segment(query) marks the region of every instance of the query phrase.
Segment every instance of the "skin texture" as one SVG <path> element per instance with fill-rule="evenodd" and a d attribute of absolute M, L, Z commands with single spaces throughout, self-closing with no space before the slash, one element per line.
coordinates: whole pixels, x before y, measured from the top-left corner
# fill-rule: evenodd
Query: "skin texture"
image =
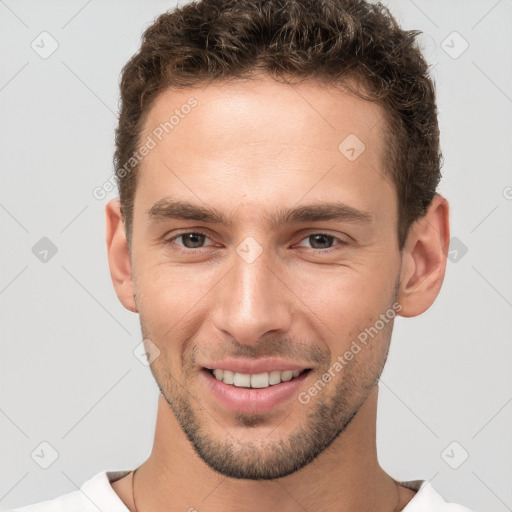
<path fill-rule="evenodd" d="M 137 510 L 223 510 L 268 511 L 324 510 L 340 512 L 363 510 L 400 511 L 415 493 L 396 484 L 379 466 L 375 443 L 378 381 L 388 353 L 394 320 L 389 321 L 306 405 L 295 396 L 267 412 L 236 413 L 216 402 L 204 382 L 201 362 L 226 357 L 276 357 L 312 368 L 300 388 L 305 392 L 348 350 L 357 336 L 398 303 L 400 316 L 409 317 L 423 313 L 436 299 L 444 278 L 449 238 L 449 210 L 447 200 L 437 194 L 425 216 L 412 226 L 402 254 L 397 248 L 397 194 L 384 169 L 383 133 L 386 128 L 381 107 L 345 92 L 311 82 L 292 85 L 280 84 L 262 75 L 251 80 L 168 91 L 160 93 L 146 118 L 143 140 L 192 96 L 199 102 L 143 159 L 135 198 L 131 258 L 117 199 L 106 204 L 107 242 L 110 270 L 117 296 L 128 310 L 139 313 L 143 335 L 161 351 L 150 367 L 160 390 L 153 452 L 136 473 Z M 371 221 L 319 220 L 272 226 L 267 219 L 274 212 L 323 202 L 341 202 L 370 214 Z M 232 220 L 232 225 L 191 220 L 152 220 L 146 212 L 158 201 L 166 197 L 214 208 Z M 364 142 L 365 150 L 352 162 L 337 147 L 351 133 Z M 255 240 L 262 253 L 249 264 L 236 250 L 248 236 Z M 124 503 L 133 511 L 130 475 L 112 484 Z M 207 236 L 170 239 L 173 235 L 199 232 Z"/>

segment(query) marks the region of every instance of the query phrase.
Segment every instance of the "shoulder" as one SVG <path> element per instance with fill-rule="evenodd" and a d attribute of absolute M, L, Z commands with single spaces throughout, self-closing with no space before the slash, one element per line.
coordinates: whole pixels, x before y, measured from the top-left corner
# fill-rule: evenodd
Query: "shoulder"
<path fill-rule="evenodd" d="M 428 481 L 418 480 L 417 481 L 405 482 L 400 482 L 404 486 L 417 491 L 413 498 L 409 502 L 402 510 L 406 512 L 473 512 L 469 509 L 462 505 L 447 502 L 431 485 Z"/>
<path fill-rule="evenodd" d="M 60 496 L 55 498 L 10 510 L 5 512 L 69 512 L 71 509 L 74 512 L 98 512 L 98 509 L 113 512 L 129 512 L 127 508 L 114 491 L 110 482 L 128 473 L 124 471 L 114 471 L 110 472 L 104 471 L 97 474 L 82 485 L 80 489 Z"/>
<path fill-rule="evenodd" d="M 75 491 L 56 498 L 47 500 L 29 505 L 23 506 L 7 512 L 63 512 L 70 509 L 84 511 L 88 512 L 90 508 L 86 508 L 86 497 L 79 491 Z"/>

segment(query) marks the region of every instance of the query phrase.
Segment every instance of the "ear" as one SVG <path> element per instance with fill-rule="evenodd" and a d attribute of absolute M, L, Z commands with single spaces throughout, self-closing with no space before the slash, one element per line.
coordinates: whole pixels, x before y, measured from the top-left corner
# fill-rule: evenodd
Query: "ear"
<path fill-rule="evenodd" d="M 436 194 L 427 211 L 423 216 L 412 224 L 403 250 L 399 291 L 397 299 L 402 306 L 399 315 L 405 317 L 411 317 L 419 315 L 424 312 L 432 305 L 439 293 L 444 279 L 450 238 L 449 225 L 449 204 L 445 198 Z"/>
<path fill-rule="evenodd" d="M 110 272 L 115 291 L 119 299 L 125 308 L 133 312 L 138 312 L 135 300 L 130 256 L 121 210 L 121 206 L 119 200 L 110 200 L 105 207 L 106 219 L 106 239 Z"/>

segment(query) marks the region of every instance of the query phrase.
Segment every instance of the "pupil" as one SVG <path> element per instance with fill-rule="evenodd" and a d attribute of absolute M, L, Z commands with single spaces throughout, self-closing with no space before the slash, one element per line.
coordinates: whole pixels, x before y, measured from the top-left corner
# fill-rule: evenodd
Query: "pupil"
<path fill-rule="evenodd" d="M 184 245 L 188 248 L 196 248 L 201 245 L 204 241 L 204 237 L 206 236 L 199 233 L 190 233 L 183 236 Z M 195 240 L 192 240 L 192 246 L 187 243 L 192 239 L 196 239 L 199 238 L 199 241 Z"/>
<path fill-rule="evenodd" d="M 310 243 L 312 240 L 316 240 L 310 244 L 315 248 L 321 248 L 319 249 L 325 248 L 329 248 L 327 247 L 315 247 L 315 244 L 318 239 L 324 239 L 324 241 L 327 240 L 327 244 L 330 245 L 329 242 L 332 242 L 333 237 L 329 235 L 318 234 L 320 235 L 311 235 L 310 238 Z"/>

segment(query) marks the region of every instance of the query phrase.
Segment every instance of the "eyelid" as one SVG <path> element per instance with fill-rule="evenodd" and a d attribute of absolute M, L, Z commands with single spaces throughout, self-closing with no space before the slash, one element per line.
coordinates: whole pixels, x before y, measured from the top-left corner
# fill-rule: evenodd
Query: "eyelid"
<path fill-rule="evenodd" d="M 174 242 L 177 239 L 184 235 L 189 234 L 197 234 L 202 235 L 209 239 L 212 239 L 207 233 L 199 229 L 189 229 L 176 233 L 169 237 L 165 237 L 164 242 L 169 244 Z M 188 251 L 198 251 L 205 248 L 202 247 L 195 249 L 186 248 L 185 246 L 178 244 L 181 247 Z"/>
<path fill-rule="evenodd" d="M 331 237 L 338 242 L 337 245 L 324 249 L 320 249 L 308 248 L 316 252 L 324 252 L 324 253 L 336 250 L 336 249 L 349 244 L 349 240 L 345 239 L 340 236 L 330 233 L 326 231 L 318 230 L 312 230 L 301 236 L 299 243 L 303 241 L 311 236 L 316 235 L 322 235 L 326 236 Z"/>

